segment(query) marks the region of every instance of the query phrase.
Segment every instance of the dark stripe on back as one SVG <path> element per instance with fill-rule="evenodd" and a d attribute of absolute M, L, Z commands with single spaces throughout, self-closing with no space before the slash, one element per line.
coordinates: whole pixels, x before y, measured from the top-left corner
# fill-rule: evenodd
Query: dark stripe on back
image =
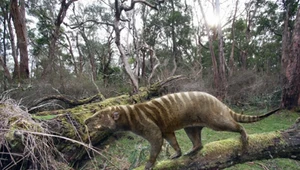
<path fill-rule="evenodd" d="M 159 115 L 162 120 L 164 120 L 164 117 L 167 113 L 168 115 L 166 108 L 159 102 L 155 100 L 152 100 L 152 102 L 159 110 Z"/>
<path fill-rule="evenodd" d="M 178 93 L 175 93 L 174 96 L 175 103 L 177 106 L 178 107 L 183 107 L 184 105 L 185 104 L 181 102 L 183 102 L 178 95 Z"/>
<path fill-rule="evenodd" d="M 166 109 L 166 113 L 164 114 L 164 118 L 167 120 L 169 120 L 173 113 L 172 112 L 172 108 L 171 104 L 167 98 L 166 100 L 167 96 L 166 96 L 162 98 L 161 99 L 165 106 L 163 107 Z"/>
<path fill-rule="evenodd" d="M 150 119 L 156 123 L 158 123 L 155 117 L 150 113 L 149 112 L 146 108 L 146 104 L 138 104 L 137 106 L 143 113 L 144 111 L 145 116 L 146 116 Z"/>
<path fill-rule="evenodd" d="M 156 124 L 160 127 L 162 127 L 164 123 L 160 116 L 159 110 L 154 106 L 150 105 L 147 103 L 145 103 L 144 106 L 147 110 L 147 112 L 145 113 L 151 114 L 154 119 Z"/>

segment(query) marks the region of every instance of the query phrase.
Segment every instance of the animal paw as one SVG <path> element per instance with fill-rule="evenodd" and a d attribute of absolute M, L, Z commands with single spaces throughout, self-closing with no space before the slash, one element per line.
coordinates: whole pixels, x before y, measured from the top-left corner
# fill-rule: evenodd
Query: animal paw
<path fill-rule="evenodd" d="M 204 147 L 202 146 L 196 146 L 198 147 L 193 147 L 191 150 L 184 154 L 186 156 L 194 155 L 195 154 Z"/>
<path fill-rule="evenodd" d="M 172 159 L 175 159 L 181 156 L 182 155 L 181 151 L 179 151 L 177 152 L 168 158 Z"/>

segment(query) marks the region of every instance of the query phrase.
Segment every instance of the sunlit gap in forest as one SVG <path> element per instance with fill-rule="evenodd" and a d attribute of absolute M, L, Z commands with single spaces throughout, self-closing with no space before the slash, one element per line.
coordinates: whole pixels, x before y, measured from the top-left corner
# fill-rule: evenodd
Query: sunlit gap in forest
<path fill-rule="evenodd" d="M 207 22 L 208 26 L 211 27 L 216 27 L 218 25 L 219 21 L 219 17 L 211 10 L 210 10 L 206 13 L 206 17 L 205 15 Z"/>

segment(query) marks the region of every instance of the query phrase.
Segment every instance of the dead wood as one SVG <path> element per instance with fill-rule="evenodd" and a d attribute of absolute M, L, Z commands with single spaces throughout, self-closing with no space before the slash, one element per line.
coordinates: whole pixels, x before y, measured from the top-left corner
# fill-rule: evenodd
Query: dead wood
<path fill-rule="evenodd" d="M 41 107 L 37 106 L 40 105 L 42 103 L 47 102 L 51 100 L 56 100 L 61 101 L 70 106 L 70 108 L 80 105 L 91 103 L 97 101 L 101 101 L 105 100 L 105 97 L 100 93 L 93 96 L 87 98 L 76 100 L 78 99 L 71 99 L 66 96 L 60 95 L 53 95 L 44 97 L 41 99 L 40 99 L 34 104 L 27 109 L 30 110 L 32 112 L 37 109 Z"/>

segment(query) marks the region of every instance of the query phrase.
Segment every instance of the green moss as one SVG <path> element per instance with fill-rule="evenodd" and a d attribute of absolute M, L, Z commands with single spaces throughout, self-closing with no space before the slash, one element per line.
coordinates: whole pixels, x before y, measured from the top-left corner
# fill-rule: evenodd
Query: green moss
<path fill-rule="evenodd" d="M 274 159 L 264 160 L 249 162 L 242 164 L 238 164 L 224 169 L 229 170 L 262 170 L 269 169 L 273 170 L 278 169 L 284 170 L 287 169 L 294 170 L 299 169 L 299 161 L 283 158 L 278 158 Z"/>
<path fill-rule="evenodd" d="M 48 120 L 56 118 L 58 115 L 43 115 L 41 116 L 37 115 L 33 115 L 32 117 L 33 119 L 44 120 Z"/>

